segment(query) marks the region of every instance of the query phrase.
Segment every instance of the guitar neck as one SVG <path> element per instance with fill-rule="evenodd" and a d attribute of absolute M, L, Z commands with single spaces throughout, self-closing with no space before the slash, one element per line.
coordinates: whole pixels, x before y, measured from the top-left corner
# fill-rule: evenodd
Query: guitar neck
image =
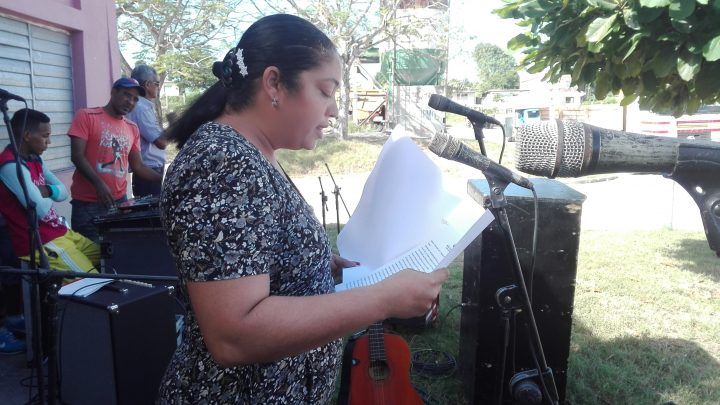
<path fill-rule="evenodd" d="M 368 330 L 370 361 L 386 361 L 386 356 L 384 340 L 384 330 L 382 322 L 377 322 L 369 326 Z"/>

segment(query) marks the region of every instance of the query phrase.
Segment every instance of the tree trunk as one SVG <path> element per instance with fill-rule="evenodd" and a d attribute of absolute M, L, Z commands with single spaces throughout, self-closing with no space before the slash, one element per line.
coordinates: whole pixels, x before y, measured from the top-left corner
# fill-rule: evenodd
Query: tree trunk
<path fill-rule="evenodd" d="M 340 88 L 340 102 L 338 108 L 339 109 L 338 113 L 339 135 L 340 139 L 347 139 L 349 131 L 350 118 L 348 113 L 350 110 L 350 72 L 352 67 L 347 55 L 342 55 L 343 63 L 342 78 Z"/>
<path fill-rule="evenodd" d="M 161 97 L 160 93 L 165 80 L 168 74 L 164 72 L 158 75 L 159 87 L 157 97 L 154 102 L 156 109 L 156 113 L 160 126 L 163 127 L 163 122 L 166 121 L 161 101 Z"/>

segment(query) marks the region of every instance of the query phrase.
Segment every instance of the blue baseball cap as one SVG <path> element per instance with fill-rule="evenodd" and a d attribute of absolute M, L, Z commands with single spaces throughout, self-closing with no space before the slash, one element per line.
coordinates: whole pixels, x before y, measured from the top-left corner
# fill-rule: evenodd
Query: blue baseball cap
<path fill-rule="evenodd" d="M 114 82 L 112 88 L 136 88 L 141 96 L 145 97 L 145 89 L 140 85 L 138 81 L 132 78 L 123 77 L 119 79 Z"/>

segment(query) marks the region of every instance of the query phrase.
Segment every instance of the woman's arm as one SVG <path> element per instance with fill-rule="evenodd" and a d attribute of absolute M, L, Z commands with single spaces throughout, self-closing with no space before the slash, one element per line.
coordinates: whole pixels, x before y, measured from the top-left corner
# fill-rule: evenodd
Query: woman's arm
<path fill-rule="evenodd" d="M 269 278 L 267 274 L 248 276 L 230 280 L 188 283 L 189 296 L 205 342 L 216 363 L 226 367 L 242 364 L 269 362 L 304 352 L 353 333 L 375 322 L 392 317 L 405 318 L 422 315 L 429 310 L 448 274 L 447 269 L 441 269 L 429 274 L 408 270 L 402 271 L 377 284 L 336 293 L 312 296 L 269 296 Z"/>

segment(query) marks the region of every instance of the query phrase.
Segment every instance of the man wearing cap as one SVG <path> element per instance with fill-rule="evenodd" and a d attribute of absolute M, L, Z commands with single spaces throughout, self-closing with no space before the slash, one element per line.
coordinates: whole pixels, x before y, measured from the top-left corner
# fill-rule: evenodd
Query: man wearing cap
<path fill-rule="evenodd" d="M 165 157 L 165 149 L 168 141 L 162 136 L 163 131 L 158 122 L 154 101 L 159 96 L 160 84 L 155 69 L 145 64 L 140 64 L 133 69 L 131 77 L 137 80 L 143 87 L 145 91 L 145 95 L 141 97 L 132 112 L 128 114 L 128 118 L 137 124 L 140 132 L 141 156 L 145 165 L 162 175 L 164 171 Z M 159 197 L 161 190 L 161 181 L 155 182 L 150 182 L 133 175 L 132 186 L 134 197 L 140 197 L 150 195 Z"/>
<path fill-rule="evenodd" d="M 99 242 L 99 234 L 93 222 L 94 217 L 105 214 L 112 207 L 126 200 L 127 178 L 128 168 L 137 176 L 150 181 L 161 181 L 161 175 L 145 166 L 140 155 L 139 131 L 136 124 L 126 119 L 126 115 L 134 108 L 140 97 L 145 95 L 145 90 L 134 78 L 120 78 L 113 84 L 109 102 L 103 107 L 82 109 L 77 112 L 68 131 L 71 141 L 71 158 L 76 168 L 72 178 L 71 193 L 72 216 L 71 220 L 72 228 L 93 241 Z"/>

